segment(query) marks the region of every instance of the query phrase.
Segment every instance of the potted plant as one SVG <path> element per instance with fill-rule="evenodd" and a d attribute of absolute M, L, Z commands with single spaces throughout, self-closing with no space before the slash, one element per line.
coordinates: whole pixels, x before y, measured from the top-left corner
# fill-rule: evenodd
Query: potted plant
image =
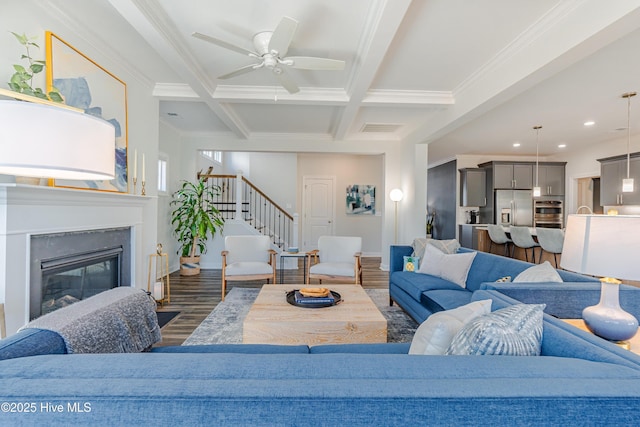
<path fill-rule="evenodd" d="M 220 188 L 216 186 L 208 186 L 206 178 L 202 177 L 195 182 L 183 181 L 180 189 L 173 193 L 171 223 L 180 246 L 178 252 L 180 256 L 180 275 L 196 275 L 200 273 L 200 255 L 206 253 L 206 242 L 209 236 L 213 237 L 217 232 L 221 232 L 224 224 L 224 218 L 214 204 L 214 200 L 220 193 Z"/>
<path fill-rule="evenodd" d="M 25 48 L 26 53 L 21 55 L 21 59 L 26 59 L 28 63 L 26 67 L 20 64 L 13 64 L 14 73 L 8 83 L 9 87 L 12 91 L 56 102 L 65 103 L 59 91 L 54 87 L 47 94 L 42 88 L 33 88 L 33 81 L 36 75 L 42 72 L 45 68 L 46 62 L 42 60 L 36 60 L 32 58 L 30 48 L 40 48 L 33 37 L 28 37 L 24 34 L 19 34 L 11 32 L 19 43 Z"/>
<path fill-rule="evenodd" d="M 427 211 L 426 231 L 426 236 L 427 238 L 431 238 L 433 233 L 433 228 L 436 214 L 435 209 L 434 209 L 430 215 Z"/>

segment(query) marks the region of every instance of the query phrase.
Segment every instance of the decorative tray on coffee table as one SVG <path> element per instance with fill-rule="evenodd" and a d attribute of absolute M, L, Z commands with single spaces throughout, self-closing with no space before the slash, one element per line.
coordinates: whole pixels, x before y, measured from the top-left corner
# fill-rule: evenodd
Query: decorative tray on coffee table
<path fill-rule="evenodd" d="M 342 301 L 341 296 L 338 292 L 332 291 L 326 288 L 302 288 L 287 292 L 286 298 L 288 303 L 295 306 L 306 308 L 320 308 L 334 306 Z"/>

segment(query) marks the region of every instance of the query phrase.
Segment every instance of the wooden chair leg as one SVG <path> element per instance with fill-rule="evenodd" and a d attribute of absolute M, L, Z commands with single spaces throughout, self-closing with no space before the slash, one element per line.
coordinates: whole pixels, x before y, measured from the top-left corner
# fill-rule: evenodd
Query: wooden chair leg
<path fill-rule="evenodd" d="M 226 287 L 226 279 L 224 278 L 222 279 L 221 296 L 221 301 L 224 301 L 225 297 Z"/>

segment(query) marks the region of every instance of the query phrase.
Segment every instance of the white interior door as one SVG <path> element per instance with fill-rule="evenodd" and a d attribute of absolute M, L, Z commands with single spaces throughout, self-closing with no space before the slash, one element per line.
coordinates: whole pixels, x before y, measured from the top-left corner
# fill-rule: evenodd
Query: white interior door
<path fill-rule="evenodd" d="M 323 235 L 334 235 L 335 211 L 335 177 L 303 177 L 303 242 L 302 247 L 305 251 L 316 249 L 318 238 Z"/>

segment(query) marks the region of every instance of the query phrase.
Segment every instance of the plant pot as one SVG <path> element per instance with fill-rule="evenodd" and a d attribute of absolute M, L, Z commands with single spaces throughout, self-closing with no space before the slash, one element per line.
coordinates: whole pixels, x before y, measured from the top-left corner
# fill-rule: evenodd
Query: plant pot
<path fill-rule="evenodd" d="M 185 276 L 191 276 L 200 274 L 200 256 L 195 256 L 193 257 L 180 257 L 180 275 Z"/>

